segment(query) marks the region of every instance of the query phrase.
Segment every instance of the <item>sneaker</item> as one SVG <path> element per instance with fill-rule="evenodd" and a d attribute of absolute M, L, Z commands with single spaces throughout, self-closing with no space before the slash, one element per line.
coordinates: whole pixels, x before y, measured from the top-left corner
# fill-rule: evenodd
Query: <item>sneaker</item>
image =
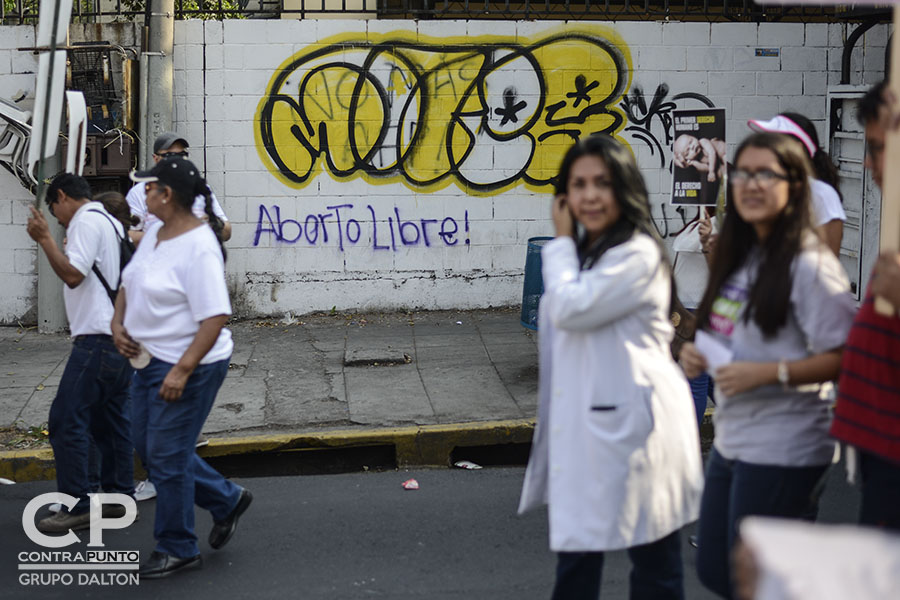
<path fill-rule="evenodd" d="M 209 439 L 207 438 L 201 433 L 198 437 L 196 441 L 195 448 L 198 448 L 209 445 Z"/>
<path fill-rule="evenodd" d="M 44 533 L 65 533 L 71 530 L 76 531 L 90 528 L 90 512 L 72 515 L 66 511 L 60 511 L 53 515 L 45 518 L 38 522 L 37 529 Z"/>
<path fill-rule="evenodd" d="M 139 502 L 154 498 L 157 494 L 154 484 L 150 480 L 145 480 L 139 482 L 136 486 L 134 492 L 134 499 Z"/>

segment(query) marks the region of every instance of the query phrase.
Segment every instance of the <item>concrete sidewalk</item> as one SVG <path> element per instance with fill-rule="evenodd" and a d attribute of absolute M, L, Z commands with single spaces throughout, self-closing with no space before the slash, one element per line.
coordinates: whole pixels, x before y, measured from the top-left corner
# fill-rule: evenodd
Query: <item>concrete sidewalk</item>
<path fill-rule="evenodd" d="M 245 321 L 230 324 L 236 342 L 231 368 L 203 430 L 213 441 L 202 453 L 209 456 L 291 449 L 386 443 L 396 444 L 398 464 L 445 464 L 453 446 L 529 442 L 537 403 L 537 362 L 536 335 L 520 326 L 518 309 L 491 310 L 335 315 L 319 314 L 290 319 Z M 70 349 L 70 339 L 61 335 L 44 335 L 15 328 L 0 329 L 0 426 L 28 427 L 45 423 Z M 48 449 L 0 453 L 0 476 L 20 480 L 52 477 L 52 455 Z"/>

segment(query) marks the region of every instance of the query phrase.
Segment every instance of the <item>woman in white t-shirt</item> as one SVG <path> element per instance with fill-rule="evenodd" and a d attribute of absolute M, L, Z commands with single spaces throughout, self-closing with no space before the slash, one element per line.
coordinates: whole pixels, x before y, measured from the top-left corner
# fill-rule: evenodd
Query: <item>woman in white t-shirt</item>
<path fill-rule="evenodd" d="M 253 500 L 249 492 L 222 477 L 195 453 L 195 442 L 226 374 L 233 347 L 230 331 L 223 327 L 232 313 L 224 276 L 224 251 L 218 238 L 222 225 L 212 211 L 207 184 L 193 164 L 181 157 L 162 160 L 151 170 L 132 174 L 132 179 L 146 183 L 148 208 L 160 221 L 149 228 L 124 272 L 111 328 L 119 352 L 132 359 L 135 370 L 131 391 L 133 406 L 133 442 L 157 489 L 155 527 L 156 548 L 138 572 L 142 578 L 157 578 L 202 564 L 194 528 L 194 503 L 211 512 L 214 522 L 208 544 L 218 550 L 231 538 L 239 517 Z M 205 195 L 209 226 L 191 212 L 195 195 Z"/>
<path fill-rule="evenodd" d="M 738 148 L 729 180 L 731 195 L 714 251 L 707 288 L 697 312 L 697 344 L 686 343 L 679 356 L 689 378 L 715 366 L 715 441 L 709 456 L 698 527 L 697 572 L 703 584 L 724 598 L 732 597 L 729 557 L 736 540 L 738 523 L 744 516 L 753 515 L 799 518 L 808 514 L 816 502 L 816 491 L 834 452 L 828 404 L 820 400 L 821 384 L 837 378 L 842 350 L 855 310 L 846 275 L 835 255 L 822 243 L 810 224 L 809 182 L 811 166 L 802 148 L 783 134 L 757 133 L 747 138 Z"/>
<path fill-rule="evenodd" d="M 750 120 L 748 124 L 750 128 L 756 131 L 787 134 L 793 137 L 803 144 L 810 157 L 813 169 L 813 173 L 809 181 L 812 207 L 811 222 L 823 240 L 836 256 L 840 256 L 840 252 L 843 230 L 843 222 L 847 220 L 839 190 L 840 179 L 837 169 L 828 154 L 821 148 L 815 127 L 809 119 L 799 113 L 785 112 L 768 121 Z"/>

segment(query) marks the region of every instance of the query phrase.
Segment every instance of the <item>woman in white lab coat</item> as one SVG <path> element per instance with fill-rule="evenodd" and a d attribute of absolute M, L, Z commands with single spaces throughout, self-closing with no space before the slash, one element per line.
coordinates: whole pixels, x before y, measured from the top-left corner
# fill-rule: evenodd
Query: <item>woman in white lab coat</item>
<path fill-rule="evenodd" d="M 630 150 L 612 138 L 595 134 L 578 142 L 566 155 L 560 169 L 552 212 L 557 237 L 543 247 L 542 256 L 545 292 L 540 307 L 540 373 L 538 421 L 520 503 L 520 513 L 543 503 L 549 504 L 550 548 L 560 554 L 553 599 L 598 598 L 604 551 L 628 549 L 632 562 L 631 599 L 683 599 L 679 529 L 697 517 L 703 479 L 697 426 L 689 386 L 668 350 L 674 330 L 669 320 L 673 281 L 664 248 L 654 232 L 645 185 Z"/>

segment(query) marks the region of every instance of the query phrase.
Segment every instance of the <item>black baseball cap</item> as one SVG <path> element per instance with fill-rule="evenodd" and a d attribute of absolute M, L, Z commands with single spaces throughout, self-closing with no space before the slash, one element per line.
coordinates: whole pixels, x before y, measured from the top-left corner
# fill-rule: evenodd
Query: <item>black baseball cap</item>
<path fill-rule="evenodd" d="M 165 132 L 156 137 L 154 142 L 153 149 L 154 154 L 158 154 L 162 150 L 169 148 L 176 143 L 181 143 L 185 148 L 189 148 L 189 144 L 185 138 L 174 132 Z"/>
<path fill-rule="evenodd" d="M 149 170 L 131 172 L 130 179 L 135 182 L 158 182 L 177 190 L 189 193 L 194 189 L 197 183 L 202 177 L 196 166 L 190 161 L 182 157 L 178 156 L 162 160 Z"/>

